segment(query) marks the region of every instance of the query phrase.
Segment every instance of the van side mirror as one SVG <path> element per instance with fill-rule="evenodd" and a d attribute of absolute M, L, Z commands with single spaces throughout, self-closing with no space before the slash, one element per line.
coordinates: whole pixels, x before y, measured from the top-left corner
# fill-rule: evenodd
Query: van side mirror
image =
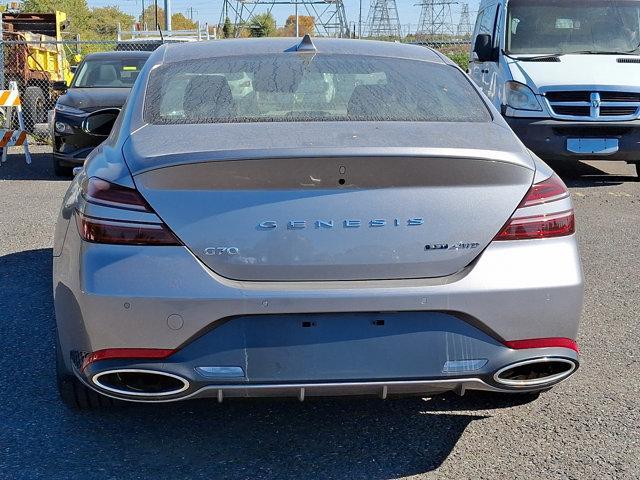
<path fill-rule="evenodd" d="M 493 43 L 491 34 L 479 34 L 476 38 L 473 51 L 477 56 L 478 61 L 480 62 L 497 61 L 497 49 L 493 48 Z"/>

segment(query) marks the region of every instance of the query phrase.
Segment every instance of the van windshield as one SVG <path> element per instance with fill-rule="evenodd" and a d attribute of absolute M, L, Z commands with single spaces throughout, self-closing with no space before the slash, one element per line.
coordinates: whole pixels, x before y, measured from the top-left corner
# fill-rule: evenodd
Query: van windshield
<path fill-rule="evenodd" d="M 506 53 L 517 54 L 620 53 L 640 53 L 640 1 L 636 0 L 511 0 L 508 5 L 506 32 Z"/>

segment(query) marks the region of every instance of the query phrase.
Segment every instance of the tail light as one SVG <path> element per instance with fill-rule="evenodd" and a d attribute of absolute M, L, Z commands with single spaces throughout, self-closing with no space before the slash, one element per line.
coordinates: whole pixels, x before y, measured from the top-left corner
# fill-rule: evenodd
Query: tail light
<path fill-rule="evenodd" d="M 86 241 L 96 243 L 136 245 L 180 245 L 181 243 L 166 225 L 157 217 L 158 222 L 139 222 L 123 220 L 116 218 L 97 218 L 77 212 L 76 218 L 80 235 Z M 117 185 L 95 177 L 91 177 L 83 182 L 82 189 L 82 194 L 88 202 L 117 209 L 134 210 L 147 213 L 154 213 L 152 209 L 136 189 Z"/>
<path fill-rule="evenodd" d="M 497 235 L 494 240 L 515 240 L 549 238 L 570 235 L 575 232 L 575 221 L 573 209 L 558 211 L 554 211 L 551 207 L 548 213 L 526 216 L 522 209 L 534 206 L 552 203 L 569 197 L 568 190 L 560 178 L 555 174 L 547 179 L 532 186 L 512 217 Z"/>

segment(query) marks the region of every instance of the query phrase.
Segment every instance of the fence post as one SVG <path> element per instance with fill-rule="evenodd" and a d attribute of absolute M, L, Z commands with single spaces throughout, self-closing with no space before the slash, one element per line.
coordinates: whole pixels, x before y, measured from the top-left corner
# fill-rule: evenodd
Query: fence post
<path fill-rule="evenodd" d="M 0 90 L 4 89 L 5 82 L 4 67 L 4 36 L 2 12 L 0 12 Z"/>

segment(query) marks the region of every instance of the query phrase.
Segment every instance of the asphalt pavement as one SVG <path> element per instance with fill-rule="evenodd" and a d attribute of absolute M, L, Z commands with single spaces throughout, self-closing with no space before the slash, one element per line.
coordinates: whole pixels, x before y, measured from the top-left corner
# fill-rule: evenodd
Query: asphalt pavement
<path fill-rule="evenodd" d="M 534 400 L 484 394 L 475 394 L 382 400 L 375 398 L 309 399 L 302 403 L 295 400 L 233 400 L 219 404 L 211 400 L 150 406 L 140 405 L 108 411 L 74 412 L 60 404 L 55 386 L 53 333 L 54 323 L 51 289 L 51 248 L 55 217 L 69 180 L 54 177 L 47 153 L 35 153 L 33 165 L 27 166 L 19 155 L 11 155 L 0 171 L 0 479 L 330 479 L 438 478 L 447 479 L 640 479 L 640 186 L 631 167 L 619 163 L 593 162 L 563 175 L 573 194 L 586 284 L 586 299 L 579 342 L 582 352 L 582 367 L 571 379 Z M 554 265 L 549 263 L 549 275 L 553 275 Z"/>

